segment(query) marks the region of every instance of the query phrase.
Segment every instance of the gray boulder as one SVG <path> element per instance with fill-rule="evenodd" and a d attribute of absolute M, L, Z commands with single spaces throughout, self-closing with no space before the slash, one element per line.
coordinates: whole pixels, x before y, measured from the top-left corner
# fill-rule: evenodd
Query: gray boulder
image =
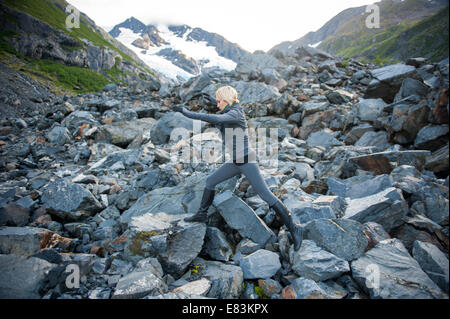
<path fill-rule="evenodd" d="M 232 228 L 238 231 L 242 237 L 246 237 L 259 244 L 264 245 L 268 243 L 276 241 L 276 236 L 272 231 L 250 207 L 241 199 L 228 190 L 214 197 L 213 205 L 217 208 L 227 224 Z"/>
<path fill-rule="evenodd" d="M 294 173 L 294 178 L 296 178 L 302 182 L 302 186 L 307 187 L 315 178 L 314 174 L 314 170 L 309 164 L 305 163 L 294 163 L 295 168 Z"/>
<path fill-rule="evenodd" d="M 184 229 L 174 233 L 174 234 L 167 237 L 166 242 L 166 251 L 162 253 L 160 251 L 160 257 L 163 267 L 166 272 L 175 276 L 180 276 L 184 273 L 188 266 L 199 254 L 202 248 L 206 231 L 206 225 L 197 223 L 198 224 L 188 225 Z"/>
<path fill-rule="evenodd" d="M 411 106 L 407 104 L 397 104 L 394 108 L 389 121 L 385 124 L 385 128 L 390 131 L 394 131 L 395 133 L 393 141 L 400 144 L 408 144 L 414 141 L 419 131 L 428 124 L 428 119 L 430 110 L 427 104 L 420 103 L 416 105 Z"/>
<path fill-rule="evenodd" d="M 64 179 L 57 179 L 56 181 L 48 183 L 44 188 L 41 200 L 44 208 L 51 214 L 53 214 L 63 219 L 75 221 L 84 216 L 90 216 L 102 210 L 103 206 L 92 194 L 92 193 L 80 185 L 72 183 Z"/>
<path fill-rule="evenodd" d="M 425 169 L 432 171 L 436 174 L 446 172 L 450 171 L 449 170 L 449 143 L 448 143 L 428 156 L 426 160 Z"/>
<path fill-rule="evenodd" d="M 282 63 L 272 55 L 264 53 L 256 53 L 252 54 L 247 54 L 241 57 L 240 58 L 235 70 L 236 72 L 245 74 L 249 74 L 255 71 L 260 71 L 267 68 L 276 68 L 282 65 Z"/>
<path fill-rule="evenodd" d="M 415 95 L 419 97 L 423 97 L 427 95 L 429 88 L 420 81 L 415 79 L 409 78 L 405 78 L 402 83 L 402 85 L 399 91 L 396 95 L 393 102 L 397 102 L 405 98 Z"/>
<path fill-rule="evenodd" d="M 380 115 L 383 111 L 387 104 L 381 99 L 363 99 L 357 104 L 357 108 L 358 112 L 357 114 L 360 120 L 365 121 L 369 121 L 373 122 L 377 120 Z"/>
<path fill-rule="evenodd" d="M 322 249 L 316 245 L 314 241 L 308 240 L 303 240 L 301 248 L 295 252 L 292 245 L 289 252 L 290 258 L 290 262 L 292 265 L 292 270 L 298 275 L 302 277 L 311 279 L 315 281 L 324 281 L 328 279 L 333 279 L 350 270 L 348 262 Z"/>
<path fill-rule="evenodd" d="M 373 78 L 373 80 L 369 84 L 365 93 L 364 98 L 382 98 L 385 102 L 389 103 L 393 102 L 395 96 L 399 90 L 405 78 L 409 77 L 413 78 L 417 77 L 416 67 L 407 65 L 400 63 L 393 65 L 388 65 L 388 66 L 372 70 L 370 72 Z"/>
<path fill-rule="evenodd" d="M 388 133 L 384 131 L 380 131 L 376 132 L 372 131 L 366 131 L 361 137 L 355 144 L 355 146 L 375 146 L 381 150 L 384 150 L 390 147 L 391 145 L 388 141 Z"/>
<path fill-rule="evenodd" d="M 51 271 L 58 266 L 42 259 L 34 257 L 26 257 L 13 254 L 4 255 L 0 253 L 0 299 L 40 299 L 42 296 L 42 290 L 46 285 Z"/>
<path fill-rule="evenodd" d="M 344 143 L 336 139 L 333 135 L 331 130 L 327 129 L 320 131 L 311 133 L 306 141 L 309 146 L 321 146 L 326 147 L 339 146 L 344 145 Z"/>
<path fill-rule="evenodd" d="M 206 232 L 203 249 L 203 253 L 208 255 L 215 260 L 222 261 L 228 261 L 233 252 L 232 248 L 228 242 L 225 236 L 218 228 L 212 227 L 207 227 Z"/>
<path fill-rule="evenodd" d="M 96 142 L 104 141 L 120 147 L 125 148 L 134 140 L 138 137 L 143 135 L 155 124 L 156 120 L 149 118 L 142 119 L 135 119 L 130 121 L 116 122 L 110 124 L 104 125 L 99 128 L 96 133 Z"/>
<path fill-rule="evenodd" d="M 142 271 L 137 272 L 133 272 L 125 276 L 120 279 L 111 298 L 114 299 L 135 299 L 144 297 L 148 295 L 154 295 L 152 296 L 160 295 L 167 292 L 167 286 L 163 281 L 150 271 Z"/>
<path fill-rule="evenodd" d="M 374 299 L 418 299 L 449 298 L 428 276 L 421 268 L 418 262 L 412 258 L 399 239 L 387 239 L 382 241 L 364 255 L 351 263 L 352 276 L 365 291 Z"/>
<path fill-rule="evenodd" d="M 266 84 L 275 86 L 276 87 L 278 86 L 279 88 L 285 85 L 286 83 L 275 69 L 271 68 L 265 68 L 261 70 L 261 72 L 262 78 Z"/>
<path fill-rule="evenodd" d="M 290 137 L 290 130 L 296 125 L 290 124 L 288 120 L 281 118 L 269 116 L 262 117 L 254 117 L 248 120 L 249 130 L 254 130 L 253 132 L 256 134 L 263 134 L 265 128 L 266 138 L 273 138 L 277 137 L 279 141 L 283 141 L 286 137 Z M 269 141 L 266 142 L 269 143 Z"/>
<path fill-rule="evenodd" d="M 139 158 L 142 154 L 142 151 L 133 149 L 131 150 L 124 150 L 116 151 L 115 152 L 113 148 L 110 153 L 106 154 L 107 155 L 93 163 L 86 171 L 85 174 L 98 174 L 102 173 L 106 170 L 114 170 L 113 167 L 116 166 L 116 167 L 121 166 L 124 170 L 136 163 L 139 163 Z"/>
<path fill-rule="evenodd" d="M 206 296 L 211 298 L 226 299 L 235 299 L 240 297 L 243 289 L 242 285 L 244 279 L 242 269 L 238 266 L 226 264 L 218 261 L 210 261 L 197 257 L 192 263 L 193 267 L 196 267 L 197 271 L 196 277 L 205 278 L 211 282 L 211 286 Z"/>
<path fill-rule="evenodd" d="M 443 225 L 448 224 L 449 214 L 449 201 L 445 196 L 445 192 L 443 192 L 437 187 L 431 186 L 421 178 L 419 178 L 412 176 L 402 176 L 404 177 L 399 177 L 395 186 L 402 190 L 406 194 L 411 195 L 411 202 L 416 202 L 416 206 L 420 203 L 422 204 L 424 209 L 422 213 L 435 222 Z"/>
<path fill-rule="evenodd" d="M 171 136 L 172 131 L 176 128 L 179 129 L 183 129 L 189 131 L 194 131 L 194 120 L 191 119 L 178 112 L 174 113 L 167 113 L 162 117 L 152 126 L 150 131 L 152 144 L 153 143 L 157 145 L 164 144 L 168 142 Z M 205 122 L 201 121 L 199 129 L 202 131 L 206 124 Z"/>
<path fill-rule="evenodd" d="M 293 281 L 292 285 L 296 299 L 328 299 L 327 294 L 314 280 L 307 278 L 298 278 Z"/>
<path fill-rule="evenodd" d="M 318 205 L 324 207 L 328 207 L 333 211 L 335 216 L 339 218 L 343 216 L 345 209 L 346 205 L 347 205 L 345 201 L 342 197 L 336 196 L 330 196 L 322 195 L 318 197 L 311 203 L 314 205 Z M 321 217 L 324 218 L 326 217 Z"/>
<path fill-rule="evenodd" d="M 336 218 L 336 212 L 330 206 L 313 204 L 313 203 L 303 201 L 291 198 L 287 198 L 284 203 L 291 213 L 293 218 L 294 222 L 301 224 L 305 224 L 313 220 L 321 218 Z"/>
<path fill-rule="evenodd" d="M 202 196 L 205 186 L 205 182 L 208 175 L 203 173 L 195 173 L 187 178 L 177 186 L 171 187 L 164 187 L 155 189 L 138 198 L 136 202 L 120 216 L 120 222 L 126 227 L 133 217 L 162 213 L 166 214 L 168 218 L 167 222 L 177 221 L 197 212 L 200 206 Z M 216 189 L 217 193 L 226 189 L 234 188 L 237 179 L 232 179 L 216 185 Z"/>
<path fill-rule="evenodd" d="M 276 274 L 277 271 L 281 268 L 281 264 L 279 259 L 279 255 L 273 252 L 261 249 L 241 259 L 240 263 L 243 273 L 245 279 L 269 278 Z"/>
<path fill-rule="evenodd" d="M 22 205 L 20 201 L 4 205 L 0 204 L 0 227 L 5 225 L 10 226 L 23 226 L 27 225 L 30 217 L 30 207 L 25 207 L 35 203 L 27 196 L 26 198 L 22 198 Z"/>
<path fill-rule="evenodd" d="M 328 280 L 326 281 L 321 281 L 317 282 L 317 285 L 326 293 L 326 297 L 330 299 L 343 299 L 348 296 L 349 292 L 343 287 L 337 283 L 333 280 Z"/>
<path fill-rule="evenodd" d="M 187 295 L 202 296 L 206 296 L 210 288 L 212 283 L 208 279 L 204 278 L 202 278 L 202 279 L 190 282 L 182 286 L 176 288 L 171 292 L 176 293 L 182 293 Z"/>
<path fill-rule="evenodd" d="M 362 223 L 373 221 L 381 225 L 388 232 L 392 229 L 403 224 L 403 218 L 408 211 L 408 204 L 404 199 L 400 190 L 393 187 L 390 187 L 376 194 L 356 199 L 351 199 L 348 201 L 348 205 L 345 211 L 344 218 L 348 219 L 352 219 Z"/>
<path fill-rule="evenodd" d="M 123 149 L 117 146 L 108 143 L 104 143 L 100 142 L 99 143 L 95 143 L 90 147 L 91 153 L 90 160 L 91 162 L 95 162 L 102 159 L 110 154 L 123 151 Z"/>
<path fill-rule="evenodd" d="M 322 50 L 312 47 L 308 45 L 300 45 L 299 47 L 295 48 L 295 54 L 299 57 L 297 58 L 312 57 L 316 57 L 322 60 L 333 60 L 334 58 L 333 56 L 326 52 Z"/>
<path fill-rule="evenodd" d="M 427 274 L 441 289 L 447 293 L 449 292 L 449 261 L 443 252 L 442 252 L 433 244 L 416 240 L 413 245 L 412 254 L 414 259 L 418 262 L 421 267 Z"/>
<path fill-rule="evenodd" d="M 320 247 L 326 250 L 336 256 L 345 260 L 350 261 L 360 257 L 364 252 L 368 244 L 368 240 L 364 232 L 363 226 L 358 221 L 342 219 L 317 219 L 308 223 L 304 228 L 304 238 L 312 240 Z"/>
<path fill-rule="evenodd" d="M 393 181 L 390 175 L 384 174 L 382 175 L 378 175 L 372 178 L 368 177 L 368 179 L 360 182 L 351 183 L 347 188 L 345 195 L 345 197 L 348 197 L 352 199 L 360 198 L 376 194 L 388 188 L 393 186 Z"/>
<path fill-rule="evenodd" d="M 24 227 L 0 227 L 0 254 L 13 254 L 26 256 L 30 256 L 40 251 L 51 236 L 52 232 L 46 229 L 26 226 Z"/>
<path fill-rule="evenodd" d="M 330 103 L 326 102 L 307 102 L 302 105 L 303 110 L 302 117 L 303 118 L 314 113 L 326 110 Z"/>
<path fill-rule="evenodd" d="M 406 165 L 414 165 L 418 170 L 422 170 L 430 153 L 429 151 L 415 150 L 410 151 L 390 151 L 352 157 L 349 158 L 349 161 L 353 162 L 359 167 L 364 170 L 372 172 L 376 174 L 390 174 L 393 170 L 395 165 L 399 166 Z M 394 165 L 391 164 L 392 161 Z"/>
<path fill-rule="evenodd" d="M 89 292 L 89 294 L 88 298 L 91 299 L 110 299 L 111 293 L 111 289 L 109 288 L 98 287 L 93 290 Z"/>
<path fill-rule="evenodd" d="M 346 145 L 351 145 L 355 143 L 361 138 L 364 133 L 371 131 L 375 130 L 374 129 L 370 124 L 366 123 L 365 123 L 363 124 L 362 124 L 352 128 L 345 137 L 344 141 Z"/>
<path fill-rule="evenodd" d="M 70 133 L 66 127 L 56 126 L 47 134 L 47 135 L 49 142 L 52 143 L 59 145 L 63 145 L 69 142 L 71 138 L 70 137 Z"/>
<path fill-rule="evenodd" d="M 179 220 L 175 220 L 176 226 L 171 225 L 171 216 L 163 213 L 154 214 L 148 213 L 141 216 L 133 217 L 128 225 L 129 229 L 126 232 L 126 239 L 124 251 L 125 259 L 133 261 L 137 261 L 144 258 L 156 256 L 160 262 L 165 272 L 177 277 L 181 276 L 185 271 L 190 263 L 197 257 L 203 247 L 206 230 L 205 224 L 199 223 L 188 223 Z"/>
<path fill-rule="evenodd" d="M 100 126 L 100 124 L 94 117 L 90 112 L 77 110 L 71 113 L 61 122 L 62 126 L 64 126 L 73 134 L 78 131 L 79 127 L 84 124 L 87 124 L 91 126 Z"/>
<path fill-rule="evenodd" d="M 417 136 L 414 142 L 414 146 L 419 149 L 424 149 L 434 151 L 445 145 L 448 141 L 449 126 L 447 124 L 441 125 L 434 125 L 430 124 L 422 128 L 417 134 Z"/>
<path fill-rule="evenodd" d="M 147 295 L 148 296 L 141 298 L 144 299 L 162 299 L 160 300 L 169 299 L 167 300 L 174 299 L 215 299 L 213 298 L 205 297 L 201 295 L 197 295 L 187 294 L 179 292 L 170 292 L 155 296 Z"/>

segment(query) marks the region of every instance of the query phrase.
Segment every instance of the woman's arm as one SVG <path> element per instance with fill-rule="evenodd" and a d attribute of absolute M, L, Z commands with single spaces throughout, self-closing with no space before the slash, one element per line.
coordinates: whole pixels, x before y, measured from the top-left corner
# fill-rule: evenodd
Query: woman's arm
<path fill-rule="evenodd" d="M 233 123 L 238 122 L 238 118 L 236 112 L 232 110 L 224 114 L 205 114 L 188 111 L 187 109 L 183 107 L 182 110 L 182 114 L 192 119 L 196 119 L 204 121 L 210 123 L 214 124 L 218 124 Z"/>

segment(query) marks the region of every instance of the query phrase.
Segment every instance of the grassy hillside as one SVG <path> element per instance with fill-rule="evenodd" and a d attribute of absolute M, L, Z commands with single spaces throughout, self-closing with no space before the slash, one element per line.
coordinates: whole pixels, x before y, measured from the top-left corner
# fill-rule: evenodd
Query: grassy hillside
<path fill-rule="evenodd" d="M 45 59 L 38 60 L 24 56 L 16 51 L 12 45 L 8 42 L 8 38 L 20 35 L 12 31 L 0 30 L 0 61 L 31 76 L 47 85 L 52 87 L 54 91 L 80 93 L 97 91 L 109 83 L 117 83 L 121 78 L 131 74 L 118 68 L 119 60 L 125 60 L 144 73 L 154 74 L 151 70 L 140 65 L 132 58 L 110 42 L 95 29 L 92 22 L 83 14 L 80 15 L 80 28 L 66 28 L 67 13 L 65 9 L 68 4 L 65 0 L 2 0 L 3 4 L 12 9 L 26 13 L 57 29 L 62 31 L 78 42 L 79 46 L 61 46 L 65 51 L 69 52 L 86 47 L 87 40 L 94 46 L 111 49 L 119 53 L 120 58 L 116 58 L 116 65 L 111 69 L 102 71 L 98 73 L 90 69 L 74 66 L 64 65 L 57 61 Z M 15 17 L 6 15 L 6 19 L 17 25 Z"/>
<path fill-rule="evenodd" d="M 448 27 L 449 11 L 448 6 L 430 17 L 423 18 L 424 12 L 418 13 L 418 7 L 424 1 L 414 0 L 410 0 L 399 3 L 386 1 L 381 8 L 380 13 L 381 29 L 368 29 L 365 25 L 367 14 L 361 17 L 355 17 L 339 29 L 335 36 L 329 37 L 318 47 L 328 52 L 348 58 L 353 57 L 363 57 L 380 62 L 394 62 L 416 56 L 426 57 L 435 62 L 443 59 L 448 56 Z"/>
<path fill-rule="evenodd" d="M 80 28 L 74 28 L 70 29 L 66 28 L 66 19 L 68 14 L 64 11 L 68 4 L 65 0 L 2 0 L 4 4 L 13 9 L 21 11 L 41 20 L 51 26 L 66 33 L 75 39 L 79 41 L 81 47 L 84 45 L 83 39 L 89 40 L 94 45 L 101 47 L 106 47 L 117 51 L 125 60 L 134 61 L 131 57 L 121 51 L 105 39 L 91 27 L 86 19 L 81 14 L 80 19 Z"/>
<path fill-rule="evenodd" d="M 424 56 L 435 62 L 441 60 L 447 56 L 449 48 L 448 39 L 449 35 L 448 30 L 449 9 L 447 7 L 435 15 L 415 23 L 401 23 L 395 26 L 390 27 L 380 32 L 373 32 L 367 31 L 362 28 L 358 33 L 328 39 L 321 48 L 340 56 L 348 58 L 358 56 L 362 56 L 372 59 L 378 59 L 382 58 L 390 61 L 403 60 L 415 56 Z"/>

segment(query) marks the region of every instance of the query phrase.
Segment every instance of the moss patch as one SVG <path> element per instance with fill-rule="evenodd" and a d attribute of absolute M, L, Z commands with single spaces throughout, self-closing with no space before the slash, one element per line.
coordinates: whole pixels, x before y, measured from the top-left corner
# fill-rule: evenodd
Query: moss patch
<path fill-rule="evenodd" d="M 143 256 L 145 253 L 142 248 L 143 243 L 150 243 L 150 239 L 154 236 L 160 235 L 160 233 L 156 231 L 143 231 L 138 233 L 137 233 L 132 240 L 131 243 L 128 248 L 132 254 L 133 255 L 138 255 Z"/>

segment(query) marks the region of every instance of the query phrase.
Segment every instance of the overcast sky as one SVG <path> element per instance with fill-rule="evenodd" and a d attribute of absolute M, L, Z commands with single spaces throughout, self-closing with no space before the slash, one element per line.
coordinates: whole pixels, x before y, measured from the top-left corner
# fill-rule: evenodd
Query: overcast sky
<path fill-rule="evenodd" d="M 108 30 L 115 25 L 120 23 L 132 16 L 147 24 L 185 24 L 219 34 L 231 42 L 239 44 L 242 48 L 250 52 L 257 50 L 267 51 L 274 46 L 284 41 L 293 41 L 303 36 L 310 31 L 315 31 L 337 14 L 347 8 L 366 5 L 378 2 L 374 0 L 226 0 L 222 1 L 214 0 L 67 0 L 71 4 L 94 20 L 96 24 Z"/>

